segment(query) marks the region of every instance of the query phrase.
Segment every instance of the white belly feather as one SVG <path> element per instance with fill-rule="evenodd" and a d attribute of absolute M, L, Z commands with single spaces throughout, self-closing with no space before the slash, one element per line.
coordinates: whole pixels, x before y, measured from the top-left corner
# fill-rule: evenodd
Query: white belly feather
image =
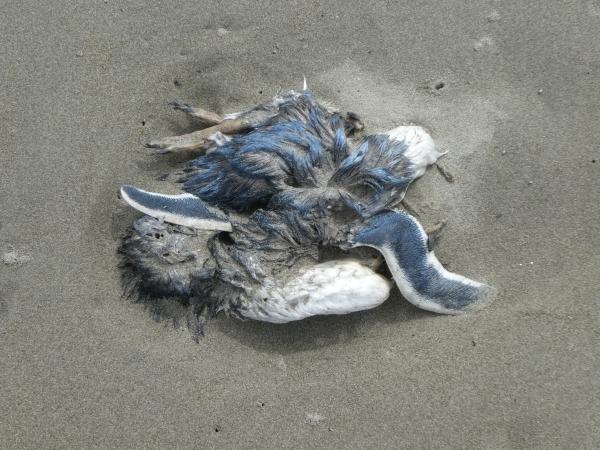
<path fill-rule="evenodd" d="M 342 314 L 374 308 L 382 303 L 388 298 L 391 287 L 391 282 L 355 260 L 348 259 L 324 262 L 305 269 L 292 279 L 280 286 L 265 286 L 253 293 L 254 300 L 247 302 L 241 312 L 246 318 L 276 323 L 283 323 L 317 315 Z"/>

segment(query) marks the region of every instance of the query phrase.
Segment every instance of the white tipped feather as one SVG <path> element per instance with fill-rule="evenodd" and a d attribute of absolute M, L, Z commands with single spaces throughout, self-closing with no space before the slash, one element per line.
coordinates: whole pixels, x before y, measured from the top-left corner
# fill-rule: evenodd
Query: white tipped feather
<path fill-rule="evenodd" d="M 307 81 L 305 76 L 303 76 L 303 89 L 304 91 L 308 90 Z"/>

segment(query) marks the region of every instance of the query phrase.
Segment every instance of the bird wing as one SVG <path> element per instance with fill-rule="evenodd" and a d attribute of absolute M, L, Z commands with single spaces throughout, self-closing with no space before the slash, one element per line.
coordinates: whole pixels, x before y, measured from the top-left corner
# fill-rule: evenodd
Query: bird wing
<path fill-rule="evenodd" d="M 152 217 L 174 224 L 202 230 L 232 231 L 231 223 L 225 214 L 216 208 L 212 207 L 193 195 L 189 194 L 172 195 L 150 192 L 131 186 L 122 186 L 120 192 L 122 199 L 135 209 Z"/>

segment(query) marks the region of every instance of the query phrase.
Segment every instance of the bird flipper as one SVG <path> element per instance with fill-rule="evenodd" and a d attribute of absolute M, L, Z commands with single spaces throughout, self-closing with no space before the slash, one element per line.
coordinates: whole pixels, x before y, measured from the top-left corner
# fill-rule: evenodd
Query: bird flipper
<path fill-rule="evenodd" d="M 120 193 L 123 200 L 135 209 L 148 215 L 172 224 L 181 225 L 200 230 L 232 231 L 232 227 L 228 218 L 222 211 L 209 205 L 196 196 L 188 193 L 177 195 L 169 195 L 145 191 L 135 186 L 121 186 Z"/>
<path fill-rule="evenodd" d="M 373 247 L 381 252 L 392 275 L 402 295 L 410 302 L 421 309 L 444 314 L 459 314 L 480 309 L 488 304 L 496 296 L 496 289 L 458 274 L 447 271 L 441 264 L 429 247 L 427 234 L 417 220 L 405 212 L 388 210 L 375 215 L 359 225 L 353 232 L 349 240 L 351 245 Z"/>

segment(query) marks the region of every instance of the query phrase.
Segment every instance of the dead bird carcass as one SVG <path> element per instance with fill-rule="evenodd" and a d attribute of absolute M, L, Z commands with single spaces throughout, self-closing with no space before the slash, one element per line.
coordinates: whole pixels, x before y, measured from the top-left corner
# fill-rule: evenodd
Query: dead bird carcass
<path fill-rule="evenodd" d="M 408 186 L 441 156 L 429 135 L 419 126 L 401 126 L 384 133 L 354 137 L 363 125 L 355 114 L 342 114 L 318 103 L 309 90 L 282 92 L 268 102 L 226 117 L 178 102 L 173 105 L 199 119 L 206 128 L 187 135 L 168 138 L 147 144 L 160 152 L 190 151 L 194 153 L 184 169 L 174 179 L 185 193 L 170 195 L 148 192 L 132 186 L 121 187 L 121 198 L 146 215 L 135 222 L 121 245 L 123 277 L 129 292 L 144 298 L 177 298 L 192 309 L 196 317 L 211 317 L 221 312 L 240 318 L 282 323 L 322 314 L 342 314 L 373 308 L 387 300 L 392 282 L 376 272 L 378 260 L 384 261 L 403 296 L 419 308 L 443 314 L 458 314 L 481 307 L 492 298 L 495 289 L 444 269 L 433 253 L 426 230 L 400 206 Z"/>

